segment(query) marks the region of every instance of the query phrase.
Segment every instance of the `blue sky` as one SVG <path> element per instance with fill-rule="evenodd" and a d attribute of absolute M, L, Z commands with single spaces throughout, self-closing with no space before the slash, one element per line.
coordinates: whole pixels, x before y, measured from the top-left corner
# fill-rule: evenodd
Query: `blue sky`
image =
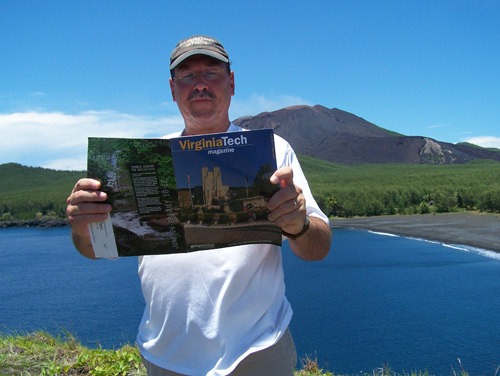
<path fill-rule="evenodd" d="M 0 163 L 12 162 L 58 169 L 85 169 L 87 137 L 156 137 L 182 129 L 182 120 L 169 92 L 169 54 L 179 40 L 194 34 L 211 35 L 220 40 L 229 53 L 235 75 L 236 91 L 230 111 L 231 119 L 300 104 L 325 106 L 345 110 L 387 129 L 407 135 L 424 136 L 447 142 L 469 141 L 485 147 L 500 147 L 500 4 L 497 0 L 415 1 L 335 1 L 220 1 L 200 2 L 168 1 L 69 1 L 0 1 Z"/>

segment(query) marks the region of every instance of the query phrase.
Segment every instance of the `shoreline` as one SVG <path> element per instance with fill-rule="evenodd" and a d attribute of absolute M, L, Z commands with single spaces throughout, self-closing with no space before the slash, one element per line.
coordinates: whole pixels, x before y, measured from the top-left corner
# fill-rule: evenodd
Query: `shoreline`
<path fill-rule="evenodd" d="M 433 241 L 451 245 L 464 245 L 500 253 L 500 214 L 481 213 L 475 212 L 460 212 L 456 213 L 401 215 L 346 218 L 330 218 L 330 226 L 333 230 L 337 228 L 348 228 L 359 229 Z M 42 228 L 69 227 L 70 225 L 68 220 L 53 219 L 55 220 L 35 220 L 0 222 L 0 228 L 11 228 L 34 227 Z"/>
<path fill-rule="evenodd" d="M 69 221 L 60 219 L 48 219 L 44 220 L 34 219 L 32 220 L 16 221 L 12 221 L 0 222 L 0 228 L 17 228 L 30 227 L 47 228 L 62 227 L 66 227 L 70 226 Z"/>
<path fill-rule="evenodd" d="M 348 218 L 330 218 L 330 228 L 349 228 L 366 230 L 434 241 L 450 245 L 464 245 L 500 253 L 500 214 L 495 214 L 471 212 L 460 212 L 456 213 L 402 215 Z"/>

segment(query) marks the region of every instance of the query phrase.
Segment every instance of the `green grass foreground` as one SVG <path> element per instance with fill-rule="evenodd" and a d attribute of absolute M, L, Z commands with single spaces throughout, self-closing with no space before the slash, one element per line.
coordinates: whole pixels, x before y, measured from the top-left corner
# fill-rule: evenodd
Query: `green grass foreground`
<path fill-rule="evenodd" d="M 34 375 L 97 375 L 102 376 L 125 375 L 146 375 L 137 346 L 126 345 L 117 350 L 91 349 L 85 347 L 73 336 L 66 331 L 63 336 L 55 337 L 43 331 L 38 331 L 33 333 L 8 335 L 0 333 L 0 375 L 23 375 L 27 376 Z"/>
<path fill-rule="evenodd" d="M 136 346 L 126 345 L 116 350 L 90 349 L 84 346 L 70 333 L 66 332 L 56 337 L 43 331 L 38 331 L 33 333 L 17 334 L 11 335 L 0 333 L 0 375 L 19 375 L 28 376 L 41 375 L 45 376 L 72 375 L 117 376 L 147 375 L 138 350 Z M 319 368 L 317 360 L 307 356 L 299 362 L 303 369 L 295 371 L 295 376 L 336 376 L 332 373 Z M 355 376 L 431 376 L 428 372 L 415 371 L 399 374 L 392 371 L 387 364 L 374 370 L 370 373 L 360 373 Z M 458 371 L 451 370 L 449 375 L 458 376 L 469 376 L 465 369 Z M 497 376 L 499 372 L 499 367 L 493 376 Z"/>

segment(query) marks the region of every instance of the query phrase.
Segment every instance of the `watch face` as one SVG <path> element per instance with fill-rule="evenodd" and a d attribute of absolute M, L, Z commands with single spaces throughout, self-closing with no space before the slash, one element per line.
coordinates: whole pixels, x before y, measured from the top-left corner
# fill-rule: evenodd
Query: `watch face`
<path fill-rule="evenodd" d="M 299 235 L 298 236 L 302 235 L 309 229 L 310 225 L 310 221 L 308 217 L 309 216 L 306 216 L 304 226 L 300 233 L 295 236 Z"/>

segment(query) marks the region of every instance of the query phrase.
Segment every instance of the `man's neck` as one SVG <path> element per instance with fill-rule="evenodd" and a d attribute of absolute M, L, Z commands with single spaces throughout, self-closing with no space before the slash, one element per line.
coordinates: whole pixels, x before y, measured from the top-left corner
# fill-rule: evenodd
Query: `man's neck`
<path fill-rule="evenodd" d="M 185 128 L 183 132 L 182 131 L 182 136 L 190 136 L 202 134 L 221 133 L 226 132 L 229 127 L 231 123 L 228 119 L 220 125 L 219 124 L 212 126 L 205 125 L 200 126 L 200 125 L 192 127 L 185 123 Z"/>

